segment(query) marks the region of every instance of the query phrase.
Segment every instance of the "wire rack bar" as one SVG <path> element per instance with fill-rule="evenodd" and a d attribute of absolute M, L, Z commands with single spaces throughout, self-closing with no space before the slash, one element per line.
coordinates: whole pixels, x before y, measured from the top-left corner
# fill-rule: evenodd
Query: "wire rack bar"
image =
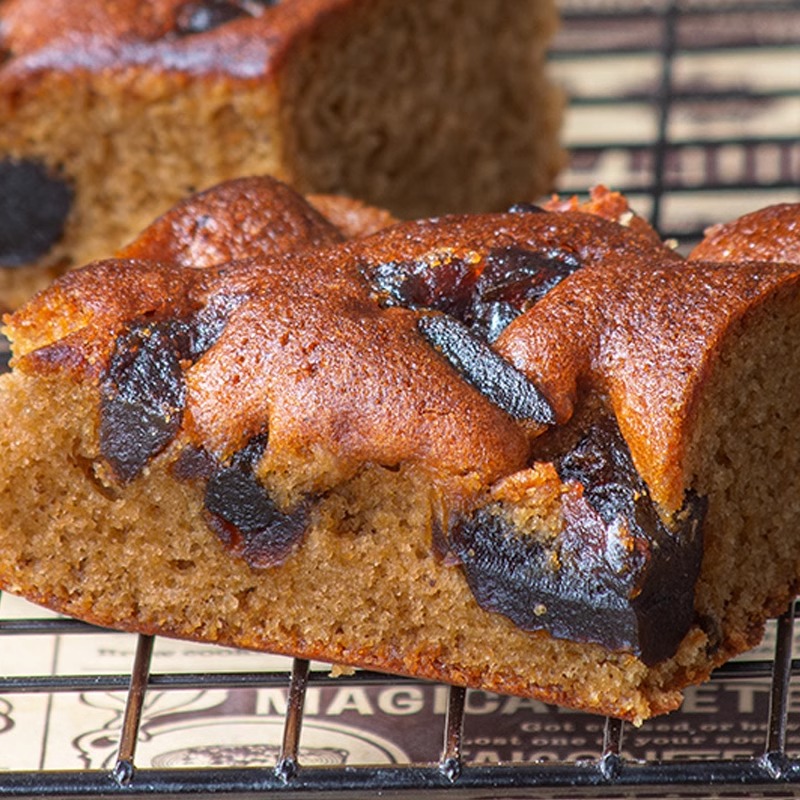
<path fill-rule="evenodd" d="M 450 781 L 454 782 L 459 778 L 463 770 L 462 755 L 462 747 L 466 690 L 462 687 L 451 686 L 448 690 L 448 704 L 445 725 L 444 745 L 439 765 L 440 772 Z"/>
<path fill-rule="evenodd" d="M 368 767 L 303 767 L 287 781 L 273 769 L 256 767 L 170 770 L 138 769 L 123 787 L 110 773 L 94 771 L 27 772 L 9 773 L 2 776 L 2 795 L 13 797 L 30 797 L 34 790 L 39 794 L 58 797 L 151 795 L 217 797 L 223 794 L 253 797 L 266 792 L 289 798 L 347 797 L 355 799 L 382 796 L 484 798 L 534 798 L 575 797 L 577 792 L 587 797 L 637 797 L 646 789 L 651 798 L 661 789 L 672 797 L 689 796 L 704 797 L 713 792 L 738 791 L 742 797 L 796 796 L 800 775 L 800 760 L 788 759 L 779 780 L 759 759 L 744 761 L 676 761 L 645 764 L 622 762 L 611 776 L 597 764 L 517 764 L 482 766 L 464 765 L 458 779 L 453 781 L 436 765 L 415 765 Z"/>
<path fill-rule="evenodd" d="M 285 720 L 284 731 L 280 755 L 275 770 L 277 776 L 284 782 L 288 782 L 297 772 L 299 763 L 298 756 L 305 695 L 309 676 L 309 661 L 304 659 L 294 659 L 289 688 L 288 706 Z"/>
<path fill-rule="evenodd" d="M 791 676 L 791 656 L 793 640 L 794 606 L 780 617 L 778 622 L 774 664 L 771 686 L 768 732 L 763 762 L 768 771 L 778 780 L 790 767 L 786 752 L 789 697 L 789 687 Z"/>
<path fill-rule="evenodd" d="M 619 775 L 622 763 L 621 756 L 621 749 L 624 723 L 619 719 L 607 718 L 605 724 L 604 732 L 603 751 L 600 763 L 600 771 L 607 780 L 615 780 Z"/>
<path fill-rule="evenodd" d="M 346 769 L 304 766 L 298 756 L 304 695 L 312 675 L 307 660 L 294 660 L 291 674 L 278 676 L 290 689 L 281 756 L 276 768 L 173 769 L 164 770 L 135 767 L 134 758 L 144 693 L 155 681 L 148 671 L 154 643 L 153 637 L 140 635 L 134 659 L 122 737 L 115 766 L 110 772 L 97 770 L 5 773 L 0 778 L 0 793 L 10 796 L 29 796 L 32 789 L 47 796 L 78 797 L 97 794 L 134 796 L 150 794 L 208 796 L 230 793 L 248 796 L 270 791 L 291 798 L 330 797 L 374 797 L 376 792 L 415 796 L 422 790 L 426 796 L 484 797 L 489 790 L 495 798 L 558 797 L 560 792 L 591 790 L 591 796 L 635 797 L 644 788 L 655 791 L 661 788 L 746 789 L 750 797 L 773 794 L 776 788 L 800 793 L 800 759 L 788 757 L 785 751 L 788 688 L 792 666 L 791 651 L 793 608 L 780 619 L 774 661 L 766 664 L 774 675 L 769 725 L 764 756 L 741 761 L 709 761 L 633 762 L 622 757 L 623 722 L 606 719 L 602 758 L 590 762 L 477 766 L 464 761 L 461 754 L 466 690 L 450 686 L 444 729 L 444 745 L 439 763 L 392 766 L 353 766 Z M 368 673 L 368 681 L 380 677 Z"/>
<path fill-rule="evenodd" d="M 154 636 L 140 635 L 137 639 L 137 646 L 122 726 L 122 730 L 116 763 L 113 770 L 114 777 L 121 786 L 130 783 L 134 773 L 134 757 L 139 734 L 139 727 L 154 646 Z"/>
<path fill-rule="evenodd" d="M 214 689 L 284 687 L 290 680 L 290 674 L 286 672 L 260 671 L 236 671 L 224 672 L 210 671 L 205 672 L 151 673 L 148 680 L 148 688 L 161 690 Z M 131 676 L 128 672 L 118 674 L 11 676 L 0 678 L 0 695 L 73 692 L 112 691 L 126 690 L 130 687 Z M 741 680 L 768 679 L 773 676 L 775 667 L 771 660 L 742 660 L 724 664 L 713 673 L 712 680 Z M 333 677 L 328 670 L 311 670 L 308 674 L 308 685 L 323 686 L 340 685 L 344 682 L 364 686 L 385 684 L 389 679 L 385 674 L 366 671 L 359 671 L 348 677 Z M 427 681 L 399 676 L 391 676 L 392 684 L 429 685 Z M 791 675 L 800 675 L 800 659 L 792 659 L 789 666 Z"/>
<path fill-rule="evenodd" d="M 26 619 L 14 619 L 0 620 L 0 635 L 48 635 L 85 633 L 90 634 L 107 633 L 108 630 L 71 618 L 30 618 Z"/>
<path fill-rule="evenodd" d="M 620 2 L 605 8 L 598 7 L 598 3 L 592 4 L 587 3 L 584 9 L 574 2 L 568 2 L 563 5 L 562 16 L 567 21 L 610 21 L 619 20 L 621 16 L 627 20 L 652 17 L 661 14 L 664 8 L 672 0 L 660 0 L 651 3 L 649 7 L 643 7 L 639 4 Z M 681 3 L 680 10 L 682 16 L 687 18 L 702 17 L 712 14 L 716 15 L 733 12 L 748 14 L 755 13 L 799 13 L 800 8 L 795 0 L 773 0 L 769 2 L 761 2 L 757 0 L 727 0 L 727 2 L 713 0 L 713 2 Z"/>

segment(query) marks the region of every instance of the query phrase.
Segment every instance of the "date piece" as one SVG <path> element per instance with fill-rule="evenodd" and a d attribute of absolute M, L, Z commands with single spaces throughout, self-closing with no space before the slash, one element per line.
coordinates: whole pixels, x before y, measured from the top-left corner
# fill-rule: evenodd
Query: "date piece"
<path fill-rule="evenodd" d="M 149 461 L 170 443 L 180 428 L 186 392 L 180 359 L 190 350 L 190 335 L 185 325 L 172 322 L 140 323 L 119 337 L 102 385 L 100 436 L 101 452 L 120 481 L 128 482 L 138 476 Z"/>
<path fill-rule="evenodd" d="M 582 266 L 575 254 L 559 250 L 541 251 L 512 246 L 491 249 L 483 259 L 442 254 L 423 261 L 399 261 L 370 265 L 362 270 L 383 306 L 402 306 L 414 310 L 434 310 L 443 312 L 465 323 L 477 335 L 492 343 L 510 322 L 533 305 L 564 278 Z"/>
<path fill-rule="evenodd" d="M 690 493 L 672 528 L 663 524 L 633 463 L 625 443 L 615 424 L 608 422 L 597 424 L 555 465 L 564 484 L 578 483 L 583 490 L 564 495 L 564 527 L 555 537 L 518 532 L 499 504 L 486 506 L 455 524 L 450 535 L 451 549 L 460 560 L 472 592 L 483 609 L 505 615 L 523 630 L 547 630 L 556 638 L 600 644 L 612 651 L 630 652 L 651 666 L 673 655 L 694 620 L 694 591 L 702 556 L 702 525 L 706 504 L 704 499 Z"/>
<path fill-rule="evenodd" d="M 257 480 L 254 469 L 266 445 L 266 435 L 253 440 L 233 457 L 228 464 L 219 466 L 212 474 L 206 486 L 204 502 L 209 522 L 225 545 L 244 558 L 251 567 L 268 568 L 282 563 L 290 554 L 302 538 L 308 526 L 309 503 L 302 503 L 289 514 L 280 511 L 265 488 Z"/>
<path fill-rule="evenodd" d="M 375 291 L 381 304 L 385 306 L 399 306 L 415 310 L 434 310 L 441 311 L 462 320 L 467 318 L 472 302 L 474 289 L 482 266 L 481 262 L 444 254 L 425 261 L 391 261 L 365 267 L 363 272 Z"/>
<path fill-rule="evenodd" d="M 41 162 L 25 159 L 0 158 L 0 267 L 19 267 L 34 261 L 47 254 L 62 237 L 67 219 L 73 203 L 73 189 L 66 179 L 48 170 Z"/>
<path fill-rule="evenodd" d="M 543 424 L 552 424 L 556 421 L 554 411 L 546 399 L 532 382 L 521 372 L 495 352 L 488 344 L 471 332 L 465 324 L 450 316 L 433 314 L 421 317 L 416 326 L 425 339 L 447 359 L 462 376 L 466 380 L 492 402 L 515 419 L 530 420 Z"/>
<path fill-rule="evenodd" d="M 106 371 L 101 382 L 100 437 L 101 453 L 121 482 L 126 483 L 137 477 L 152 458 L 164 450 L 180 429 L 186 397 L 184 369 L 212 346 L 221 334 L 229 315 L 239 302 L 241 298 L 223 298 L 207 305 L 186 320 L 138 321 L 118 337 Z"/>
<path fill-rule="evenodd" d="M 175 21 L 175 31 L 180 35 L 188 35 L 206 33 L 227 23 L 244 16 L 259 16 L 264 8 L 276 4 L 278 0 L 190 0 L 178 8 Z"/>
<path fill-rule="evenodd" d="M 572 253 L 555 250 L 542 252 L 513 247 L 493 250 L 488 256 L 483 270 L 475 285 L 468 320 L 473 330 L 493 343 L 511 321 L 530 308 L 568 275 L 580 268 L 581 263 Z"/>

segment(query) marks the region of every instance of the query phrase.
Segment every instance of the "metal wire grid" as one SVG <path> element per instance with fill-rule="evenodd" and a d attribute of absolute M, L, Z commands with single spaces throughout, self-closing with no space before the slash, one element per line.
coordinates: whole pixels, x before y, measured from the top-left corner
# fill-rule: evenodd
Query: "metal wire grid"
<path fill-rule="evenodd" d="M 130 674 L 0 677 L 0 694 L 81 692 L 127 690 L 127 703 L 115 763 L 111 770 L 45 770 L 0 772 L 0 795 L 72 797 L 110 795 L 202 796 L 276 794 L 292 798 L 333 796 L 353 798 L 385 795 L 489 798 L 675 796 L 800 796 L 800 760 L 786 753 L 790 675 L 800 670 L 800 662 L 792 660 L 793 609 L 779 620 L 774 662 L 740 661 L 729 664 L 715 675 L 715 681 L 771 676 L 770 701 L 763 752 L 754 758 L 738 760 L 635 761 L 622 756 L 625 728 L 618 720 L 605 720 L 601 758 L 583 762 L 476 765 L 463 756 L 465 690 L 449 686 L 440 750 L 426 762 L 391 766 L 313 767 L 302 763 L 299 755 L 306 688 L 332 681 L 327 673 L 311 670 L 307 661 L 295 660 L 290 673 L 258 672 L 159 674 L 150 672 L 154 638 L 140 635 Z M 656 120 L 654 134 L 642 140 L 626 139 L 623 131 L 612 142 L 569 142 L 573 164 L 564 179 L 564 191 L 586 189 L 588 173 L 605 180 L 597 164 L 615 152 L 628 160 L 627 180 L 613 186 L 646 205 L 648 215 L 658 230 L 687 242 L 699 237 L 708 221 L 698 212 L 689 225 L 672 225 L 667 208 L 672 195 L 710 194 L 713 200 L 735 193 L 765 193 L 778 199 L 800 197 L 800 115 L 797 128 L 771 135 L 682 138 L 674 136 L 671 117 L 681 103 L 716 103 L 722 100 L 755 102 L 800 98 L 800 2 L 750 2 L 598 0 L 563 0 L 564 31 L 554 57 L 556 65 L 576 58 L 590 70 L 605 58 L 647 51 L 659 58 L 655 82 L 621 95 L 612 91 L 570 93 L 573 108 L 650 103 Z M 280 751 L 276 767 L 151 769 L 136 765 L 136 748 L 144 698 L 147 691 L 288 686 L 289 696 Z M 798 67 L 796 86 L 762 92 L 685 87 L 676 76 L 676 60 L 681 53 L 725 49 L 758 48 L 765 44 L 786 51 L 788 70 Z M 74 635 L 98 630 L 77 621 L 58 619 L 0 620 L 0 638 L 23 634 Z M 729 145 L 745 153 L 744 166 L 737 174 L 724 176 L 715 161 Z M 360 671 L 355 676 L 335 679 L 366 684 L 398 683 L 400 679 Z M 704 173 L 699 181 L 684 169 L 685 155 L 703 151 Z M 765 158 L 779 163 L 778 173 L 763 179 L 758 166 Z M 729 24 L 736 18 L 753 18 L 754 26 Z M 720 27 L 709 45 L 707 34 L 715 22 Z"/>
<path fill-rule="evenodd" d="M 691 246 L 707 226 L 768 203 L 800 200 L 800 2 L 793 0 L 563 0 L 565 23 L 553 63 L 569 85 L 570 113 L 567 118 L 567 139 L 572 163 L 561 184 L 569 191 L 582 192 L 594 181 L 600 180 L 625 193 L 639 213 L 644 213 L 663 235 Z"/>
<path fill-rule="evenodd" d="M 448 686 L 448 706 L 443 725 L 441 750 L 429 762 L 386 766 L 304 767 L 299 756 L 305 693 L 309 685 L 341 680 L 367 684 L 401 680 L 364 671 L 347 678 L 331 678 L 327 672 L 311 671 L 307 660 L 294 659 L 290 673 L 260 672 L 172 674 L 156 674 L 149 671 L 155 638 L 140 634 L 130 674 L 29 676 L 0 679 L 0 694 L 40 692 L 84 692 L 127 689 L 127 700 L 115 762 L 110 770 L 19 771 L 0 773 L 0 794 L 11 796 L 52 796 L 63 797 L 129 795 L 182 796 L 256 795 L 270 792 L 291 798 L 335 796 L 353 798 L 387 795 L 429 796 L 446 795 L 462 798 L 617 797 L 657 796 L 660 791 L 674 796 L 719 796 L 734 789 L 745 792 L 744 797 L 800 795 L 800 760 L 786 754 L 789 685 L 792 673 L 800 669 L 800 662 L 792 659 L 793 622 L 794 608 L 779 619 L 774 661 L 739 661 L 726 665 L 715 674 L 714 681 L 771 676 L 770 706 L 762 755 L 745 760 L 639 762 L 623 758 L 624 723 L 606 718 L 601 758 L 590 762 L 474 765 L 462 756 L 466 690 Z M 135 756 L 144 697 L 147 690 L 166 690 L 257 687 L 288 686 L 288 701 L 279 756 L 275 767 L 246 767 L 157 769 L 136 767 Z M 69 619 L 0 620 L 0 637 L 23 634 L 68 635 L 97 632 L 97 628 Z"/>

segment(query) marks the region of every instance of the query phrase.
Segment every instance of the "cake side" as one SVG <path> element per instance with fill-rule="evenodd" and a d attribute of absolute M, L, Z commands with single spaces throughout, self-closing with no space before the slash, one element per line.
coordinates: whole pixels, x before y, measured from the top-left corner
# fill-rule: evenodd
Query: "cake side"
<path fill-rule="evenodd" d="M 419 0 L 401 3 L 384 1 L 355 4 L 330 25 L 309 30 L 307 40 L 297 42 L 304 55 L 290 60 L 279 76 L 280 94 L 289 101 L 282 106 L 283 133 L 294 183 L 301 191 L 347 193 L 409 219 L 433 214 L 503 210 L 515 202 L 531 200 L 551 190 L 565 157 L 558 140 L 565 98 L 548 74 L 546 56 L 559 20 L 555 3 L 530 1 L 486 4 L 470 0 L 448 0 L 434 4 Z M 373 34 L 378 28 L 386 32 L 379 38 Z"/>
<path fill-rule="evenodd" d="M 710 488 L 705 560 L 697 591 L 697 619 L 673 657 L 650 667 L 628 652 L 612 653 L 602 646 L 558 640 L 544 632 L 523 631 L 502 614 L 479 607 L 458 565 L 441 554 L 441 499 L 432 488 L 430 473 L 407 465 L 399 470 L 369 465 L 329 490 L 316 507 L 299 549 L 278 568 L 256 570 L 234 554 L 208 524 L 204 472 L 193 473 L 179 457 L 179 445 L 155 459 L 138 479 L 123 487 L 109 474 L 98 440 L 98 388 L 52 378 L 17 374 L 3 379 L 4 432 L 2 477 L 5 523 L 2 539 L 3 586 L 55 609 L 108 626 L 287 653 L 482 687 L 637 720 L 678 706 L 682 686 L 704 679 L 715 665 L 757 642 L 765 619 L 790 597 L 797 579 L 797 544 L 789 526 L 796 518 L 789 504 L 785 521 L 762 526 L 775 502 L 789 503 L 794 493 L 788 484 L 768 497 L 747 499 L 761 516 L 759 536 L 751 520 L 730 540 L 727 500 Z M 562 483 L 540 485 L 534 505 L 549 520 L 562 518 Z M 126 591 L 113 590 L 124 571 Z M 739 382 L 738 368 L 724 380 Z M 731 436 L 740 441 L 745 426 Z"/>
<path fill-rule="evenodd" d="M 696 605 L 698 616 L 709 634 L 712 657 L 721 659 L 754 645 L 761 639 L 764 618 L 781 614 L 797 592 L 800 563 L 800 543 L 796 532 L 799 509 L 797 457 L 800 441 L 796 423 L 800 409 L 800 359 L 796 343 L 800 328 L 800 291 L 796 276 L 777 288 L 764 303 L 755 303 L 735 324 L 711 366 L 704 386 L 697 393 L 693 430 L 687 441 L 685 480 L 709 498 L 703 566 L 697 588 Z M 763 276 L 770 268 L 763 264 L 756 268 Z"/>
<path fill-rule="evenodd" d="M 497 347 L 538 382 L 552 400 L 561 393 L 569 394 L 572 417 L 534 443 L 532 459 L 558 459 L 596 419 L 611 416 L 617 424 L 662 518 L 676 520 L 692 512 L 686 498 L 703 498 L 702 562 L 695 576 L 693 633 L 705 642 L 698 657 L 683 660 L 680 653 L 653 668 L 661 677 L 672 673 L 676 685 L 701 679 L 712 668 L 759 643 L 767 618 L 781 614 L 797 590 L 800 543 L 796 531 L 797 514 L 798 398 L 800 371 L 796 344 L 800 331 L 800 275 L 797 266 L 764 262 L 751 265 L 690 262 L 671 265 L 667 272 L 651 265 L 637 273 L 635 289 L 614 281 L 594 283 L 586 273 L 552 291 L 535 309 L 508 328 Z M 575 298 L 586 297 L 591 283 L 597 313 L 605 318 L 613 308 L 613 322 L 604 326 Z M 672 576 L 673 614 L 690 561 L 685 561 Z M 580 358 L 571 357 L 578 339 Z"/>
<path fill-rule="evenodd" d="M 243 558 L 234 556 L 207 524 L 202 478 L 176 480 L 173 453 L 167 452 L 123 490 L 104 472 L 98 444 L 97 391 L 67 381 L 15 374 L 1 378 L 2 406 L 0 485 L 5 520 L 0 538 L 0 580 L 5 589 L 66 613 L 106 626 L 272 651 L 469 685 L 636 718 L 677 706 L 679 693 L 642 688 L 646 668 L 630 654 L 612 654 L 598 646 L 569 643 L 522 631 L 502 616 L 478 608 L 458 567 L 444 562 L 433 543 L 437 509 L 427 476 L 408 466 L 398 471 L 369 466 L 328 494 L 316 510 L 301 548 L 278 569 L 253 569 Z"/>

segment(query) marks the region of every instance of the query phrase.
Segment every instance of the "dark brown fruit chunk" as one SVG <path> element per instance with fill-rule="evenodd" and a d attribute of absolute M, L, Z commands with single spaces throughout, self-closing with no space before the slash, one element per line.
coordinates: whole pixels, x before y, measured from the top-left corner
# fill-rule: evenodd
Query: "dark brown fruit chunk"
<path fill-rule="evenodd" d="M 528 202 L 518 202 L 509 207 L 508 213 L 516 214 L 537 213 L 548 213 L 542 207 L 536 204 Z"/>
<path fill-rule="evenodd" d="M 208 32 L 235 19 L 246 15 L 247 13 L 242 7 L 235 3 L 222 0 L 196 0 L 185 3 L 178 11 L 175 23 L 176 32 L 183 36 Z"/>
<path fill-rule="evenodd" d="M 71 186 L 62 178 L 50 172 L 40 162 L 7 158 L 0 160 L 0 267 L 17 267 L 36 260 L 48 253 L 55 243 L 62 237 L 66 220 L 72 206 L 73 194 Z"/>
<path fill-rule="evenodd" d="M 208 480 L 218 468 L 218 464 L 211 454 L 201 447 L 187 446 L 181 452 L 176 460 L 171 466 L 170 470 L 173 477 L 179 481 Z"/>
<path fill-rule="evenodd" d="M 489 506 L 458 522 L 451 533 L 451 549 L 460 558 L 470 586 L 479 604 L 485 609 L 505 615 L 523 630 L 547 630 L 556 638 L 601 644 L 612 651 L 629 651 L 651 666 L 673 655 L 694 620 L 694 591 L 702 555 L 702 521 L 705 511 L 705 500 L 689 495 L 673 531 L 663 525 L 634 467 L 626 446 L 615 425 L 606 422 L 593 428 L 557 465 L 562 481 L 577 481 L 584 486 L 584 499 L 571 511 L 567 509 L 566 528 L 555 538 L 521 535 L 499 508 Z"/>
<path fill-rule="evenodd" d="M 480 262 L 445 256 L 433 265 L 426 262 L 401 261 L 380 263 L 362 269 L 383 306 L 403 306 L 415 310 L 434 310 L 443 312 L 467 324 L 474 333 L 489 341 L 494 341 L 512 320 L 528 309 L 564 278 L 579 268 L 582 264 L 572 253 L 555 250 L 541 251 L 518 247 L 492 248 Z"/>
<path fill-rule="evenodd" d="M 102 384 L 100 439 L 101 452 L 119 480 L 127 482 L 139 475 L 149 461 L 168 445 L 180 430 L 186 393 L 183 368 L 192 363 L 214 344 L 223 331 L 229 315 L 241 303 L 242 297 L 220 295 L 186 320 L 145 321 L 134 324 L 128 331 L 117 338 Z"/>
<path fill-rule="evenodd" d="M 443 258 L 441 262 L 433 266 L 427 262 L 399 261 L 386 262 L 364 268 L 364 274 L 372 285 L 382 306 L 399 306 L 412 309 L 427 309 L 441 311 L 461 319 L 465 318 L 471 305 L 473 293 L 478 274 L 478 265 L 456 258 Z"/>
<path fill-rule="evenodd" d="M 485 266 L 475 286 L 473 299 L 468 320 L 473 330 L 492 343 L 512 320 L 531 307 L 568 275 L 580 268 L 581 264 L 574 255 L 565 251 L 536 251 L 515 247 L 491 250 L 486 260 Z"/>
<path fill-rule="evenodd" d="M 266 490 L 258 481 L 253 471 L 254 465 L 266 445 L 266 437 L 259 437 L 233 458 L 231 463 L 216 470 L 207 483 L 204 502 L 211 524 L 225 544 L 239 554 L 253 567 L 262 568 L 274 566 L 283 562 L 303 536 L 308 524 L 308 507 L 305 503 L 287 515 L 279 510 Z"/>
<path fill-rule="evenodd" d="M 147 463 L 170 443 L 180 428 L 186 392 L 181 363 L 183 357 L 190 349 L 190 337 L 186 326 L 173 322 L 140 323 L 118 338 L 102 386 L 100 438 L 101 452 L 119 480 L 126 482 L 138 476 Z"/>
<path fill-rule="evenodd" d="M 542 394 L 527 377 L 499 355 L 487 344 L 471 332 L 466 325 L 451 317 L 444 315 L 430 315 L 419 318 L 417 325 L 422 336 L 449 361 L 462 377 L 496 405 L 515 419 L 530 420 L 543 424 L 553 424 L 555 420 L 554 411 Z"/>
<path fill-rule="evenodd" d="M 192 316 L 187 325 L 190 334 L 189 349 L 185 356 L 193 362 L 214 345 L 224 330 L 230 316 L 247 298 L 245 294 L 226 294 L 220 293 L 212 296 L 205 305 Z"/>

